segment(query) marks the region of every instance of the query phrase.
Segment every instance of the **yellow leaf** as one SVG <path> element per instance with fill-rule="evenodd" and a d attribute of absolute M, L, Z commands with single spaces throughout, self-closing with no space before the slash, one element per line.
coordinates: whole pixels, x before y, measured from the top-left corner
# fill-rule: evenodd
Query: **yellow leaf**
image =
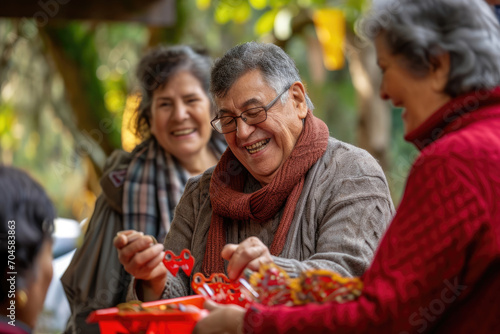
<path fill-rule="evenodd" d="M 232 17 L 233 9 L 225 4 L 224 2 L 221 2 L 217 7 L 214 14 L 216 22 L 220 24 L 224 24 L 228 22 Z"/>
<path fill-rule="evenodd" d="M 251 6 L 257 10 L 260 10 L 265 8 L 267 4 L 267 0 L 249 0 Z"/>
<path fill-rule="evenodd" d="M 318 39 L 321 44 L 323 52 L 323 59 L 325 67 L 329 70 L 336 70 L 341 69 L 344 65 L 344 57 L 343 52 L 345 36 L 345 18 L 343 12 L 338 9 L 328 8 L 326 9 L 317 10 L 314 14 L 313 19 Z"/>
<path fill-rule="evenodd" d="M 118 90 L 110 90 L 105 94 L 104 99 L 105 104 L 107 109 L 111 112 L 116 113 L 122 110 L 124 102 L 124 97 L 122 92 Z"/>
<path fill-rule="evenodd" d="M 273 29 L 274 25 L 274 21 L 276 16 L 278 12 L 279 11 L 275 9 L 266 12 L 259 18 L 255 24 L 254 28 L 254 32 L 259 35 L 263 35 L 270 32 Z"/>
<path fill-rule="evenodd" d="M 140 94 L 136 93 L 127 97 L 124 111 L 123 115 L 121 133 L 122 142 L 122 146 L 125 151 L 130 152 L 134 149 L 136 145 L 140 143 L 140 140 L 133 131 L 131 125 L 136 124 L 137 120 L 137 114 L 135 113 L 140 103 L 141 98 Z"/>
<path fill-rule="evenodd" d="M 210 6 L 211 2 L 211 0 L 196 0 L 196 4 L 197 8 L 201 10 L 205 10 Z"/>
<path fill-rule="evenodd" d="M 246 22 L 249 18 L 251 14 L 251 8 L 249 4 L 245 2 L 244 2 L 235 8 L 235 9 L 233 17 L 233 21 L 236 23 L 242 23 Z"/>

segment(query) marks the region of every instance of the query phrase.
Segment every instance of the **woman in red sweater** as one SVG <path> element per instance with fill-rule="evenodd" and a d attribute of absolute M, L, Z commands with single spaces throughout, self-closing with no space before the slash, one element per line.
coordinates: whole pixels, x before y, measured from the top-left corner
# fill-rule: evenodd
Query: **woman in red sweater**
<path fill-rule="evenodd" d="M 376 2 L 370 17 L 365 20 L 364 30 L 375 43 L 379 65 L 384 75 L 380 91 L 382 99 L 390 99 L 395 106 L 404 108 L 402 115 L 405 126 L 405 139 L 416 145 L 421 152 L 412 167 L 400 206 L 378 249 L 372 264 L 362 277 L 365 289 L 357 300 L 343 304 L 331 303 L 298 307 L 252 307 L 246 310 L 234 306 L 224 307 L 206 303 L 212 313 L 197 324 L 196 332 L 290 333 L 295 332 L 377 333 L 500 333 L 500 192 L 500 26 L 484 0 L 386 0 Z"/>

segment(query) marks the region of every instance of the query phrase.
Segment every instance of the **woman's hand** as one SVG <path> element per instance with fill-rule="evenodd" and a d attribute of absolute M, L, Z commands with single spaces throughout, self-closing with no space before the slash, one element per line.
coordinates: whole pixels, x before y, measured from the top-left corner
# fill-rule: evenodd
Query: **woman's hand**
<path fill-rule="evenodd" d="M 223 258 L 229 261 L 227 269 L 227 272 L 229 279 L 233 280 L 239 277 L 245 268 L 248 268 L 254 271 L 258 270 L 261 264 L 274 262 L 268 249 L 257 237 L 249 237 L 238 245 L 232 244 L 227 244 L 223 249 L 221 253 Z"/>
<path fill-rule="evenodd" d="M 120 231 L 112 242 L 117 249 L 119 261 L 124 267 L 126 271 L 137 279 L 142 280 L 143 296 L 144 301 L 158 299 L 163 291 L 167 275 L 167 270 L 162 261 L 165 254 L 162 244 L 155 244 L 156 241 L 150 236 L 145 236 L 142 232 L 138 232 L 133 230 Z M 139 290 L 139 285 L 136 290 Z"/>
<path fill-rule="evenodd" d="M 207 299 L 204 304 L 204 308 L 210 311 L 210 314 L 198 322 L 193 331 L 193 334 L 231 333 L 238 334 L 243 333 L 243 327 L 244 317 L 246 310 L 243 308 L 236 305 L 221 305 Z"/>

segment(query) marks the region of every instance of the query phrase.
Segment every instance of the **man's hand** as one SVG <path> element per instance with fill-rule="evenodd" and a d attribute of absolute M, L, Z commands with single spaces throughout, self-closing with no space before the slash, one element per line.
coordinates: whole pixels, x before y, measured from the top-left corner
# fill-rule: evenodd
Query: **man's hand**
<path fill-rule="evenodd" d="M 245 312 L 245 309 L 236 305 L 221 305 L 207 299 L 204 304 L 204 308 L 210 311 L 210 314 L 198 322 L 193 330 L 193 334 L 203 334 L 222 333 L 243 334 L 243 324 Z"/>
<path fill-rule="evenodd" d="M 257 272 L 261 264 L 273 262 L 269 249 L 256 237 L 250 237 L 237 245 L 233 244 L 227 244 L 223 249 L 221 253 L 223 258 L 229 261 L 227 271 L 229 279 L 233 280 L 238 278 L 246 267 Z"/>
<path fill-rule="evenodd" d="M 157 299 L 162 293 L 166 280 L 167 274 L 167 270 L 162 261 L 165 253 L 162 244 L 154 244 L 155 240 L 150 236 L 145 236 L 142 232 L 138 232 L 133 230 L 120 231 L 112 242 L 117 249 L 119 261 L 124 267 L 126 271 L 137 279 L 143 280 L 144 296 L 144 300 Z"/>

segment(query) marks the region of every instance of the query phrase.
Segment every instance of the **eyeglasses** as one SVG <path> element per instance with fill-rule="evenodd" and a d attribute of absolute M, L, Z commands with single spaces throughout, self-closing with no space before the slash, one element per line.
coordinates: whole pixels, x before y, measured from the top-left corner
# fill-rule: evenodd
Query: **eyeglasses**
<path fill-rule="evenodd" d="M 270 103 L 265 106 L 261 107 L 252 108 L 244 111 L 238 117 L 229 116 L 215 117 L 211 122 L 212 127 L 218 132 L 222 134 L 226 134 L 237 130 L 237 124 L 236 119 L 241 118 L 246 124 L 251 125 L 255 125 L 264 122 L 267 118 L 267 112 L 278 100 L 284 93 L 288 91 L 291 85 L 273 99 Z"/>

